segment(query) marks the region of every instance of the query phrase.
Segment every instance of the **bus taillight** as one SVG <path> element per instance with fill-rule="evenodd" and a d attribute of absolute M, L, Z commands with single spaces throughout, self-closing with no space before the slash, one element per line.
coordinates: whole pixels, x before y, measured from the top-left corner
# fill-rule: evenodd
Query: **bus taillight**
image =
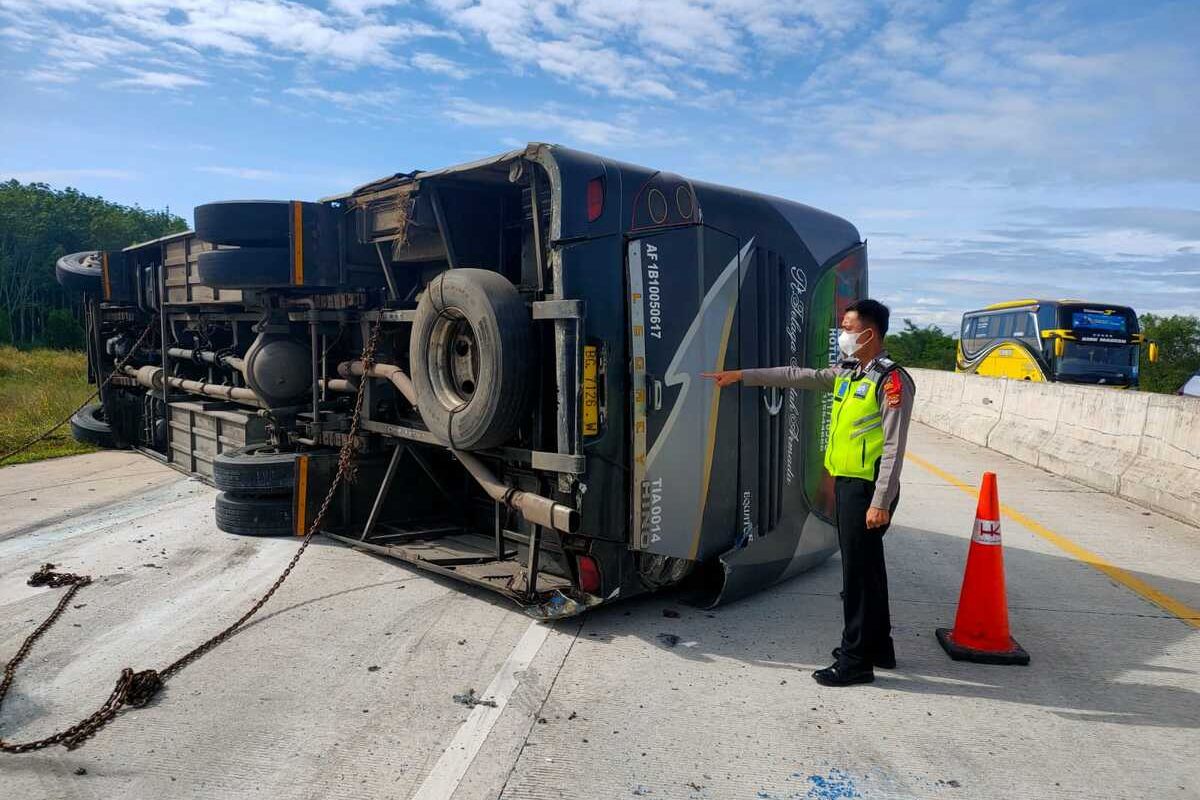
<path fill-rule="evenodd" d="M 592 222 L 596 221 L 603 212 L 604 202 L 604 177 L 598 177 L 589 181 L 586 188 L 587 211 L 588 221 Z"/>
<path fill-rule="evenodd" d="M 579 586 L 581 590 L 590 594 L 595 594 L 599 592 L 601 587 L 601 578 L 599 568 L 595 559 L 589 555 L 577 555 Z"/>

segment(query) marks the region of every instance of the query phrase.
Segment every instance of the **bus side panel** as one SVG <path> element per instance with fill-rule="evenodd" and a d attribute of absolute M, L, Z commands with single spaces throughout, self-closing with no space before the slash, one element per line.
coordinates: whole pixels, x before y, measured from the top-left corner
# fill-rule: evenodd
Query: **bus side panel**
<path fill-rule="evenodd" d="M 760 501 L 775 509 L 750 515 L 761 522 L 751 536 L 739 536 L 738 547 L 720 556 L 723 580 L 712 604 L 731 601 L 823 563 L 838 549 L 833 517 L 833 482 L 822 466 L 828 411 L 825 394 L 811 391 L 760 389 L 743 388 L 743 409 L 757 402 L 757 422 L 749 427 L 768 437 L 747 445 L 747 412 L 743 411 L 743 469 L 749 453 L 764 467 L 759 470 Z M 790 364 L 820 368 L 836 362 L 836 332 L 847 305 L 866 295 L 866 252 L 862 245 L 840 256 L 832 266 L 810 268 L 794 253 L 789 257 L 765 253 L 754 260 L 755 268 L 764 270 L 745 279 L 741 295 L 747 299 L 759 283 L 763 286 L 755 308 L 760 319 L 766 317 L 766 324 L 758 326 L 755 343 L 759 357 L 746 366 Z M 743 341 L 743 358 L 748 362 L 747 343 Z"/>
<path fill-rule="evenodd" d="M 1037 359 L 1023 343 L 1009 340 L 996 343 L 977 363 L 975 370 L 979 375 L 1041 382 L 1047 379 Z"/>

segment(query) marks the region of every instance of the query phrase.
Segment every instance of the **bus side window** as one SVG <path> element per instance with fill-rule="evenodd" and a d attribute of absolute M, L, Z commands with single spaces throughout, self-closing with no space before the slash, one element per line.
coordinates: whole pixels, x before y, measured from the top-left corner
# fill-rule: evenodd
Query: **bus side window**
<path fill-rule="evenodd" d="M 1039 324 L 1042 330 L 1050 330 L 1059 328 L 1057 316 L 1057 307 L 1051 304 L 1041 305 L 1037 312 Z"/>
<path fill-rule="evenodd" d="M 971 316 L 965 316 L 963 322 L 960 336 L 960 340 L 964 356 L 971 357 L 977 352 L 975 337 L 975 329 L 978 318 Z"/>
<path fill-rule="evenodd" d="M 1013 334 L 1015 314 L 1013 311 L 996 316 L 996 326 L 992 336 L 998 338 L 1011 338 Z"/>
<path fill-rule="evenodd" d="M 985 314 L 976 318 L 973 333 L 972 352 L 977 354 L 985 348 L 994 337 L 994 316 Z"/>
<path fill-rule="evenodd" d="M 1032 312 L 1018 312 L 1013 333 L 1013 337 L 1019 339 L 1036 346 L 1038 339 L 1037 327 L 1035 318 Z"/>

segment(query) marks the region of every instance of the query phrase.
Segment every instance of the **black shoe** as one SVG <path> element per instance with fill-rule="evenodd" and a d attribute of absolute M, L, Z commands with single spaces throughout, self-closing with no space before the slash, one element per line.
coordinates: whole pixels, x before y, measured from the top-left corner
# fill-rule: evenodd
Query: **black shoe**
<path fill-rule="evenodd" d="M 873 682 L 875 678 L 874 673 L 870 667 L 852 668 L 842 667 L 838 662 L 829 667 L 813 672 L 813 678 L 821 685 L 833 687 L 838 687 L 869 683 Z"/>
<path fill-rule="evenodd" d="M 896 669 L 896 662 L 894 653 L 873 658 L 872 661 L 873 666 L 884 669 Z M 833 659 L 840 661 L 841 655 L 841 647 L 835 647 L 832 652 Z"/>

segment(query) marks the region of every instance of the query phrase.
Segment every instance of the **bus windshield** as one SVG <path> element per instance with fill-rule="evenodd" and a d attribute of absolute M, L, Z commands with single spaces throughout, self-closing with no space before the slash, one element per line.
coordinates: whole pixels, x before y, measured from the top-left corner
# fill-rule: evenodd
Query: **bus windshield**
<path fill-rule="evenodd" d="M 1134 344 L 1104 344 L 1069 341 L 1065 343 L 1063 355 L 1058 361 L 1057 370 L 1058 376 L 1070 379 L 1122 384 L 1129 383 L 1135 378 L 1138 359 L 1138 346 Z"/>

